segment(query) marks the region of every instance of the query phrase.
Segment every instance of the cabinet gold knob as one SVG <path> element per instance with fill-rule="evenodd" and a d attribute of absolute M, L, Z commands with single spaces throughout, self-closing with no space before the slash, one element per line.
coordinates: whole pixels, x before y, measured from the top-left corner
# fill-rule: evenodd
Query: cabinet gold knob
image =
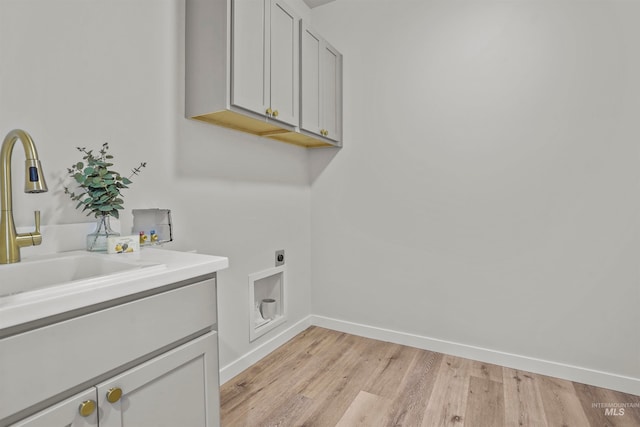
<path fill-rule="evenodd" d="M 275 110 L 273 113 L 273 117 L 277 117 L 279 113 L 278 114 L 278 110 Z"/>
<path fill-rule="evenodd" d="M 271 108 L 267 108 L 266 110 L 266 114 L 268 115 L 272 115 L 273 113 L 272 109 Z"/>
<path fill-rule="evenodd" d="M 114 388 L 109 389 L 106 394 L 107 401 L 111 403 L 115 403 L 115 402 L 119 401 L 122 396 L 122 389 L 118 387 L 114 387 Z"/>
<path fill-rule="evenodd" d="M 79 414 L 83 417 L 87 417 L 89 416 L 95 411 L 96 407 L 96 402 L 92 400 L 86 400 L 79 405 Z"/>

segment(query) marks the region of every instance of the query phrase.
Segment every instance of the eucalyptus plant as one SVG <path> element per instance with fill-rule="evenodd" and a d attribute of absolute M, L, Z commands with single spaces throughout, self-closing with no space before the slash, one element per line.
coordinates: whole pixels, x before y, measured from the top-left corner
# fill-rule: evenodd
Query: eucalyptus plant
<path fill-rule="evenodd" d="M 118 172 L 110 169 L 113 165 L 112 161 L 113 156 L 108 154 L 109 146 L 106 141 L 96 155 L 93 150 L 88 150 L 84 147 L 75 147 L 83 154 L 82 161 L 78 162 L 67 169 L 68 175 L 75 180 L 79 188 L 78 194 L 67 187 L 63 188 L 73 201 L 77 201 L 76 209 L 82 208 L 83 212 L 88 210 L 87 217 L 93 213 L 96 218 L 107 215 L 119 218 L 119 210 L 124 210 L 121 190 L 126 189 L 132 183 L 131 178 L 141 172 L 142 168 L 146 167 L 146 162 L 141 162 L 138 167 L 132 169 L 130 177 L 124 177 Z"/>

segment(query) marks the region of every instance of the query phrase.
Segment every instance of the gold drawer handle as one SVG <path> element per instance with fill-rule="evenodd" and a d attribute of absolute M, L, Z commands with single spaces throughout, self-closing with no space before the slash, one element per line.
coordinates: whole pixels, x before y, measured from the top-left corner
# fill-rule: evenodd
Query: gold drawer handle
<path fill-rule="evenodd" d="M 106 394 L 107 401 L 111 403 L 115 403 L 115 402 L 119 401 L 122 396 L 122 389 L 117 387 L 116 387 L 109 389 Z"/>
<path fill-rule="evenodd" d="M 273 113 L 273 117 L 277 117 L 279 113 L 278 114 L 278 110 L 275 110 Z"/>
<path fill-rule="evenodd" d="M 95 411 L 96 407 L 96 402 L 92 400 L 86 400 L 79 405 L 79 414 L 83 417 L 87 417 L 89 416 Z"/>
<path fill-rule="evenodd" d="M 266 114 L 268 115 L 272 115 L 273 113 L 272 109 L 271 108 L 267 108 L 266 110 Z"/>

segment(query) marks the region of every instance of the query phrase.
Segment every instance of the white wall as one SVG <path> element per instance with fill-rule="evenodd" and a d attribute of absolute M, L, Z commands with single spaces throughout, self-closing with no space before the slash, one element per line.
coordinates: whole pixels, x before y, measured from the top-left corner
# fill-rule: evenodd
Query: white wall
<path fill-rule="evenodd" d="M 319 316 L 563 364 L 625 376 L 640 380 L 640 190 L 640 50 L 636 47 L 640 36 L 640 3 L 621 1 L 484 1 L 339 0 L 312 11 L 313 25 L 344 53 L 345 123 L 344 149 L 331 160 L 327 152 L 312 152 L 312 312 Z"/>
<path fill-rule="evenodd" d="M 639 5 L 628 2 L 538 2 L 341 0 L 313 10 L 314 25 L 345 54 L 345 149 L 308 151 L 182 118 L 184 1 L 4 0 L 0 2 L 0 134 L 19 127 L 31 132 L 41 155 L 51 192 L 43 195 L 13 194 L 17 225 L 31 225 L 33 209 L 41 209 L 45 225 L 87 221 L 61 193 L 66 167 L 77 159 L 75 145 L 94 147 L 109 140 L 119 168 L 126 170 L 143 160 L 150 164 L 126 194 L 126 208 L 163 207 L 173 210 L 176 240 L 168 247 L 229 256 L 232 267 L 220 274 L 219 296 L 221 367 L 233 362 L 269 339 L 272 334 L 248 344 L 247 275 L 272 266 L 274 249 L 286 248 L 291 308 L 288 325 L 314 314 L 393 330 L 640 378 L 638 326 L 640 234 L 639 169 L 640 58 L 637 50 Z M 20 148 L 14 156 L 14 186 L 22 187 Z"/>
<path fill-rule="evenodd" d="M 310 272 L 310 195 L 307 154 L 304 149 L 184 119 L 184 0 L 105 1 L 85 0 L 1 0 L 0 5 L 0 132 L 3 136 L 13 128 L 24 128 L 34 137 L 51 191 L 43 195 L 22 194 L 24 154 L 18 145 L 14 152 L 14 211 L 18 227 L 33 224 L 33 209 L 41 209 L 43 225 L 91 221 L 74 210 L 74 205 L 62 192 L 66 167 L 80 159 L 75 146 L 97 147 L 108 140 L 119 171 L 125 172 L 145 160 L 149 165 L 125 193 L 124 231 L 130 229 L 132 208 L 157 207 L 172 209 L 176 240 L 167 248 L 229 256 L 230 268 L 219 274 L 220 366 L 229 364 L 280 332 L 274 331 L 249 345 L 248 274 L 273 266 L 275 249 L 287 250 L 289 312 L 288 321 L 280 330 L 309 316 Z M 30 248 L 24 248 L 22 256 L 28 256 Z"/>

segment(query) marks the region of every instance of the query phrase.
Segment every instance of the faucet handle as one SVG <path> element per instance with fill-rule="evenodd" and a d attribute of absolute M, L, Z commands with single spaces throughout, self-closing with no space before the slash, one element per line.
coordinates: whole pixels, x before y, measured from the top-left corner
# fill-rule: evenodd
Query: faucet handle
<path fill-rule="evenodd" d="M 39 210 L 35 210 L 34 212 L 35 220 L 35 233 L 40 233 L 41 217 L 40 211 Z"/>

